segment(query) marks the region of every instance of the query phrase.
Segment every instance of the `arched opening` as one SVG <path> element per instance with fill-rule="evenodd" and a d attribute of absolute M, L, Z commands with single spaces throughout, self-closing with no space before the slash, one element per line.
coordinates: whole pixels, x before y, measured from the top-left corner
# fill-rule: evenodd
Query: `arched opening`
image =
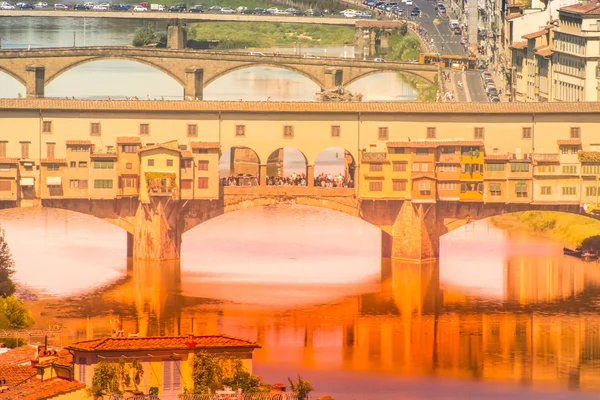
<path fill-rule="evenodd" d="M 316 93 L 320 92 L 320 87 L 310 79 L 296 72 L 284 68 L 268 67 L 261 66 L 238 69 L 219 77 L 206 85 L 203 95 L 204 100 L 227 100 L 234 101 L 238 100 L 255 101 L 315 101 Z"/>
<path fill-rule="evenodd" d="M 18 98 L 26 96 L 26 90 L 25 86 L 16 79 L 8 74 L 4 72 L 0 71 L 0 98 Z"/>
<path fill-rule="evenodd" d="M 246 147 L 232 147 L 224 151 L 219 161 L 219 172 L 222 186 L 257 186 L 259 182 L 260 159 L 255 151 Z"/>
<path fill-rule="evenodd" d="M 353 93 L 359 93 L 363 95 L 363 101 L 413 101 L 417 99 L 418 93 L 415 87 L 412 86 L 406 76 L 402 74 L 394 72 L 377 72 L 358 79 L 348 84 L 346 88 Z"/>
<path fill-rule="evenodd" d="M 314 187 L 336 187 L 353 188 L 355 183 L 356 162 L 354 158 L 350 152 L 341 147 L 330 147 L 320 152 L 315 159 L 314 172 Z"/>
<path fill-rule="evenodd" d="M 294 148 L 288 147 L 284 147 L 276 150 L 271 153 L 267 160 L 266 169 L 266 182 L 268 186 L 307 186 L 307 161 L 305 155 L 300 151 Z"/>
<path fill-rule="evenodd" d="M 163 100 L 181 100 L 183 96 L 183 89 L 180 83 L 163 72 L 153 67 L 139 62 L 127 60 L 98 60 L 76 66 L 53 79 L 45 88 L 45 96 L 58 98 L 103 99 L 125 99 L 129 98 Z"/>

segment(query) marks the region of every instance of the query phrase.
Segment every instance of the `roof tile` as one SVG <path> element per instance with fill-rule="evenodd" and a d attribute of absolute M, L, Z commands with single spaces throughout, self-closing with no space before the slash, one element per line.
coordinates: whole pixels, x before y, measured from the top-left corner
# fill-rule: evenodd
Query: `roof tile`
<path fill-rule="evenodd" d="M 595 0 L 588 3 L 581 3 L 568 6 L 560 8 L 558 12 L 566 12 L 578 14 L 595 15 L 600 14 L 600 8 Z"/>
<path fill-rule="evenodd" d="M 11 349 L 4 353 L 0 354 L 0 365 L 9 364 L 22 364 L 27 363 L 34 359 L 37 351 L 37 347 L 30 345 L 26 345 Z"/>
<path fill-rule="evenodd" d="M 484 160 L 489 161 L 508 161 L 510 157 L 508 154 L 489 154 L 491 155 L 486 155 L 484 156 Z"/>
<path fill-rule="evenodd" d="M 193 155 L 191 151 L 187 150 L 182 150 L 181 153 L 181 158 L 186 159 L 193 158 Z"/>
<path fill-rule="evenodd" d="M 117 141 L 116 139 L 117 144 L 128 144 L 126 143 L 133 144 L 141 144 L 141 138 L 139 137 L 117 137 Z"/>
<path fill-rule="evenodd" d="M 65 142 L 67 146 L 72 145 L 90 145 L 92 144 L 91 141 L 87 140 L 66 140 L 66 142 Z"/>
<path fill-rule="evenodd" d="M 0 157 L 0 163 L 5 164 L 18 164 L 18 159 L 16 158 L 4 157 Z"/>
<path fill-rule="evenodd" d="M 189 336 L 167 337 L 124 338 L 108 338 L 79 342 L 71 345 L 66 349 L 86 351 L 111 351 L 144 350 L 179 349 L 186 349 L 191 347 L 200 348 L 229 348 L 233 347 L 260 348 L 257 344 L 249 340 L 221 335 L 213 335 L 211 336 Z"/>
<path fill-rule="evenodd" d="M 197 148 L 210 149 L 219 149 L 221 146 L 219 142 L 191 142 L 189 146 L 193 149 Z"/>
<path fill-rule="evenodd" d="M 115 153 L 93 153 L 89 156 L 92 158 L 106 158 L 115 159 L 117 158 L 117 154 Z"/>
<path fill-rule="evenodd" d="M 548 31 L 547 29 L 543 29 L 543 30 L 538 31 L 523 35 L 522 34 L 522 38 L 527 39 L 532 39 L 543 36 L 544 35 L 548 33 Z"/>
<path fill-rule="evenodd" d="M 387 160 L 387 153 L 383 152 L 363 152 L 362 155 L 361 161 L 364 162 L 386 162 Z"/>
<path fill-rule="evenodd" d="M 435 148 L 439 146 L 484 146 L 484 140 L 435 140 L 437 141 L 429 140 L 419 140 L 417 141 L 405 141 L 387 142 L 387 146 L 390 147 L 428 148 Z"/>
<path fill-rule="evenodd" d="M 511 46 L 509 46 L 513 48 L 514 49 L 523 49 L 527 48 L 527 41 L 522 41 L 520 42 L 513 42 Z"/>
<path fill-rule="evenodd" d="M 557 140 L 558 145 L 566 145 L 581 146 L 582 144 L 581 140 L 579 139 L 569 139 L 565 140 Z"/>
<path fill-rule="evenodd" d="M 40 162 L 42 164 L 67 164 L 66 159 L 47 158 L 42 158 Z"/>

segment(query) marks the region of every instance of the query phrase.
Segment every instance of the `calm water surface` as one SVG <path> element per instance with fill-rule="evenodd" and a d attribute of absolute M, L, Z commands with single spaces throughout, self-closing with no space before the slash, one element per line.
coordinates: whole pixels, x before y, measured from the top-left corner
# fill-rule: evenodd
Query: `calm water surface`
<path fill-rule="evenodd" d="M 81 214 L 51 209 L 17 209 L 0 211 L 0 219 L 18 266 L 15 278 L 30 293 L 38 295 L 38 301 L 30 301 L 38 327 L 60 324 L 70 329 L 60 344 L 107 335 L 114 329 L 145 335 L 161 335 L 222 333 L 254 339 L 263 347 L 255 352 L 255 372 L 269 382 L 282 382 L 299 372 L 315 384 L 317 395 L 330 394 L 336 399 L 486 399 L 509 398 L 536 399 L 589 399 L 600 387 L 600 319 L 598 311 L 600 267 L 562 256 L 561 245 L 497 230 L 484 221 L 443 236 L 440 263 L 410 264 L 380 259 L 380 231 L 364 221 L 333 211 L 290 204 L 237 211 L 204 223 L 184 234 L 181 264 L 127 263 L 125 232 L 110 224 Z"/>
<path fill-rule="evenodd" d="M 182 99 L 184 89 L 174 80 L 165 74 L 146 65 L 130 61 L 114 60 L 104 60 L 77 66 L 52 81 L 46 88 L 46 97 L 67 97 L 105 99 L 109 96 L 114 99 L 136 96 L 141 99 Z M 69 18 L 6 18 L 0 18 L 0 36 L 3 48 L 91 46 L 130 45 L 135 28 L 143 26 L 143 21 Z M 320 89 L 310 80 L 294 72 L 278 68 L 256 67 L 236 71 L 226 75 L 207 86 L 204 91 L 204 99 L 212 100 L 301 101 L 314 101 Z M 398 74 L 384 73 L 364 78 L 348 86 L 348 90 L 364 94 L 363 100 L 415 100 L 417 93 Z M 0 71 L 0 97 L 15 97 L 26 94 L 24 87 L 13 78 Z M 332 47 L 325 48 L 301 48 L 302 53 L 326 54 L 330 56 L 354 57 L 354 49 L 350 47 Z M 164 23 L 151 22 L 156 25 L 157 32 L 167 31 Z M 293 53 L 294 49 L 270 49 L 284 53 Z"/>

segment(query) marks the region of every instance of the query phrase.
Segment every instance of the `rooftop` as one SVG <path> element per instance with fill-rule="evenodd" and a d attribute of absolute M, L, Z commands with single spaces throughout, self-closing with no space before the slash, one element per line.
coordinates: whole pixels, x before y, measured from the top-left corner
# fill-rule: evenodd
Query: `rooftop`
<path fill-rule="evenodd" d="M 361 161 L 364 162 L 385 162 L 387 159 L 387 154 L 384 152 L 363 152 L 362 155 Z"/>
<path fill-rule="evenodd" d="M 17 158 L 1 157 L 0 158 L 0 164 L 18 164 L 18 160 Z"/>
<path fill-rule="evenodd" d="M 141 144 L 141 138 L 139 137 L 117 137 L 117 143 L 120 144 Z"/>
<path fill-rule="evenodd" d="M 32 98 L 16 99 L 2 98 L 0 102 L 0 110 L 38 110 L 46 111 L 59 110 L 69 112 L 91 111 L 98 113 L 103 111 L 112 113 L 137 111 L 142 112 L 165 112 L 174 113 L 229 112 L 233 113 L 242 112 L 272 113 L 277 112 L 352 113 L 364 113 L 449 114 L 495 114 L 499 115 L 514 114 L 547 114 L 568 113 L 579 114 L 600 113 L 600 102 L 537 102 L 466 103 L 452 102 L 437 103 L 415 102 L 309 102 L 203 101 L 162 101 L 98 100 L 75 100 Z"/>
<path fill-rule="evenodd" d="M 522 38 L 525 39 L 532 39 L 543 36 L 544 35 L 548 33 L 548 29 L 544 29 L 539 31 L 523 35 Z"/>
<path fill-rule="evenodd" d="M 208 149 L 212 148 L 215 149 L 219 149 L 221 146 L 219 142 L 192 142 L 191 141 L 190 146 L 192 149 L 197 148 L 201 148 Z"/>
<path fill-rule="evenodd" d="M 527 48 L 527 41 L 522 41 L 520 42 L 513 42 L 511 46 L 509 46 L 513 48 L 514 49 L 523 49 Z"/>
<path fill-rule="evenodd" d="M 197 348 L 201 349 L 206 348 L 260 348 L 255 342 L 249 340 L 221 335 L 213 335 L 209 336 L 188 336 L 166 337 L 126 338 L 106 338 L 74 343 L 66 349 L 85 351 L 116 351 L 159 350 L 179 350 L 193 348 Z"/>
<path fill-rule="evenodd" d="M 558 12 L 565 12 L 582 15 L 590 15 L 588 16 L 600 15 L 600 7 L 596 0 L 592 0 L 592 1 L 584 3 L 584 2 L 560 8 Z"/>
<path fill-rule="evenodd" d="M 410 141 L 406 142 L 402 141 L 391 142 L 387 142 L 387 147 L 406 147 L 417 148 L 415 147 L 424 148 L 434 148 L 440 146 L 484 146 L 484 140 L 419 140 L 417 141 Z"/>
<path fill-rule="evenodd" d="M 557 143 L 559 146 L 562 145 L 581 146 L 582 144 L 581 140 L 579 139 L 568 139 L 566 140 L 557 140 Z"/>
<path fill-rule="evenodd" d="M 484 156 L 484 160 L 489 161 L 508 161 L 510 157 L 508 154 L 489 154 L 491 155 L 486 155 Z"/>
<path fill-rule="evenodd" d="M 12 349 L 11 349 L 4 353 L 0 354 L 0 365 L 10 364 L 14 364 L 16 365 L 28 363 L 34 359 L 37 351 L 37 347 L 32 345 L 25 345 Z"/>
<path fill-rule="evenodd" d="M 58 395 L 86 388 L 84 383 L 62 379 L 54 379 L 42 381 L 36 379 L 36 369 L 29 366 L 7 365 L 0 365 L 0 376 L 7 381 L 4 391 L 0 392 L 0 399 L 5 400 L 35 400 L 51 398 Z"/>
<path fill-rule="evenodd" d="M 91 141 L 87 140 L 68 140 L 65 142 L 67 146 L 72 145 L 90 145 L 92 144 Z"/>

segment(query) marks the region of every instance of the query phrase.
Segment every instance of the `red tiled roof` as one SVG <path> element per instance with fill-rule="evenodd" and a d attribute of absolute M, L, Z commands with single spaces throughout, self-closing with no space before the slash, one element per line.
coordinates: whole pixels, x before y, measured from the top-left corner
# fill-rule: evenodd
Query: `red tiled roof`
<path fill-rule="evenodd" d="M 0 158 L 0 163 L 5 164 L 18 164 L 18 160 L 17 158 L 1 157 Z"/>
<path fill-rule="evenodd" d="M 219 142 L 191 142 L 190 146 L 191 146 L 192 149 L 196 148 L 211 149 L 219 149 L 221 146 Z"/>
<path fill-rule="evenodd" d="M 249 340 L 231 337 L 223 335 L 214 335 L 212 336 L 201 336 L 157 337 L 135 338 L 108 338 L 79 342 L 71 345 L 66 349 L 86 351 L 123 351 L 177 349 L 189 349 L 190 347 L 201 348 L 229 348 L 234 347 L 257 348 L 261 347 Z M 194 343 L 194 346 L 189 346 L 189 343 Z"/>
<path fill-rule="evenodd" d="M 509 156 L 508 154 L 503 155 L 501 154 L 489 154 L 491 155 L 486 155 L 484 156 L 484 160 L 488 161 L 508 161 L 510 157 Z"/>
<path fill-rule="evenodd" d="M 60 349 L 56 355 L 47 357 L 44 361 L 39 362 L 40 365 L 46 365 L 55 364 L 67 366 L 71 366 L 73 363 L 73 356 L 69 351 L 65 349 Z"/>
<path fill-rule="evenodd" d="M 527 46 L 527 41 L 522 41 L 520 42 L 513 42 L 511 46 L 509 46 L 513 48 L 514 49 L 525 49 Z"/>
<path fill-rule="evenodd" d="M 85 389 L 86 385 L 82 383 L 58 378 L 41 381 L 38 380 L 34 377 L 33 377 L 17 385 L 12 387 L 9 384 L 9 390 L 0 394 L 0 399 L 5 400 L 36 400 L 52 398 L 58 395 L 73 392 L 73 391 Z M 82 390 L 82 398 L 86 397 Z"/>
<path fill-rule="evenodd" d="M 523 35 L 522 38 L 527 39 L 532 39 L 543 36 L 544 35 L 548 33 L 548 29 L 544 29 L 539 31 Z"/>
<path fill-rule="evenodd" d="M 117 144 L 125 143 L 136 144 L 141 144 L 141 138 L 139 137 L 117 137 Z"/>
<path fill-rule="evenodd" d="M 39 162 L 42 164 L 47 164 L 51 163 L 56 164 L 67 164 L 66 159 L 45 158 L 44 158 Z"/>
<path fill-rule="evenodd" d="M 568 139 L 566 140 L 557 140 L 558 145 L 566 145 L 581 146 L 582 143 L 580 139 Z"/>
<path fill-rule="evenodd" d="M 115 153 L 92 153 L 90 157 L 93 158 L 117 158 L 117 154 Z"/>
<path fill-rule="evenodd" d="M 173 145 L 173 142 L 168 142 L 164 143 L 160 143 L 140 148 L 140 152 L 143 152 L 156 149 L 164 149 L 173 151 L 181 153 L 181 150 L 177 147 Z"/>
<path fill-rule="evenodd" d="M 440 146 L 484 146 L 484 140 L 441 140 L 437 141 L 427 140 L 422 141 L 396 142 L 387 142 L 387 147 L 409 147 L 430 148 L 434 148 Z"/>
<path fill-rule="evenodd" d="M 26 345 L 11 349 L 4 353 L 0 354 L 0 365 L 9 364 L 22 364 L 27 363 L 34 359 L 37 350 L 36 346 L 29 345 Z"/>
<path fill-rule="evenodd" d="M 191 151 L 187 150 L 182 150 L 181 153 L 181 158 L 186 159 L 193 158 L 193 155 Z"/>
<path fill-rule="evenodd" d="M 545 57 L 551 56 L 554 52 L 550 47 L 544 47 L 534 51 L 539 55 Z"/>
<path fill-rule="evenodd" d="M 68 140 L 65 142 L 67 146 L 72 145 L 90 145 L 92 144 L 91 141 L 87 140 Z"/>
<path fill-rule="evenodd" d="M 588 3 L 581 3 L 568 6 L 560 8 L 558 12 L 566 12 L 578 14 L 592 15 L 596 15 L 600 14 L 600 8 L 595 0 Z"/>
<path fill-rule="evenodd" d="M 4 364 L 0 366 L 0 379 L 6 379 L 6 386 L 10 387 L 23 381 L 35 376 L 36 374 L 36 369 L 30 365 L 24 365 Z"/>

